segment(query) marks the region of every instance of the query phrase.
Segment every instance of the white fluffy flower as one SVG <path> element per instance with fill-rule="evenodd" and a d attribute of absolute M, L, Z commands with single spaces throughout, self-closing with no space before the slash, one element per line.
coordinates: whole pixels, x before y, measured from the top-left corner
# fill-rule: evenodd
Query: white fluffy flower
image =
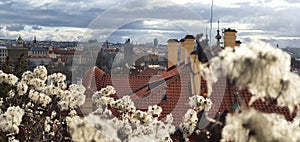
<path fill-rule="evenodd" d="M 27 71 L 23 73 L 22 76 L 22 81 L 26 82 L 27 84 L 32 78 L 33 80 L 34 76 L 32 72 L 31 71 Z"/>
<path fill-rule="evenodd" d="M 193 133 L 197 125 L 198 120 L 197 113 L 195 110 L 191 109 L 189 109 L 186 113 L 184 117 L 183 124 L 182 122 L 181 127 L 184 137 L 186 138 Z"/>
<path fill-rule="evenodd" d="M 0 107 L 2 107 L 3 103 L 3 98 L 0 97 Z"/>
<path fill-rule="evenodd" d="M 61 83 L 65 81 L 66 80 L 66 76 L 61 73 L 54 73 L 50 75 L 49 75 L 47 79 L 48 79 L 49 82 L 56 83 Z"/>
<path fill-rule="evenodd" d="M 35 77 L 40 79 L 44 81 L 47 79 L 47 69 L 43 66 L 38 66 L 34 69 L 33 74 Z"/>
<path fill-rule="evenodd" d="M 27 83 L 30 85 L 34 87 L 34 89 L 39 90 L 39 91 L 43 90 L 46 85 L 44 80 L 42 80 L 38 78 L 34 78 L 32 79 Z"/>
<path fill-rule="evenodd" d="M 197 111 L 198 111 L 198 112 L 203 110 L 208 111 L 211 109 L 212 103 L 210 99 L 208 98 L 204 98 L 203 96 L 197 95 L 195 95 L 189 98 L 189 103 L 192 108 Z"/>
<path fill-rule="evenodd" d="M 265 142 L 282 141 L 296 142 L 300 140 L 300 129 L 298 124 L 292 123 L 287 121 L 282 115 L 274 114 L 266 114 L 252 109 L 248 110 L 242 110 L 241 112 L 237 112 L 233 114 L 228 114 L 226 118 L 226 124 L 222 132 L 222 142 L 231 141 L 246 141 L 257 142 L 261 141 Z"/>
<path fill-rule="evenodd" d="M 38 92 L 34 90 L 30 90 L 29 93 L 28 97 L 33 101 L 33 102 L 38 103 L 39 99 L 39 92 Z"/>
<path fill-rule="evenodd" d="M 148 108 L 147 113 L 153 116 L 154 117 L 158 118 L 160 115 L 162 111 L 162 108 L 159 106 L 155 105 L 153 106 L 148 106 Z"/>
<path fill-rule="evenodd" d="M 44 107 L 45 107 L 52 101 L 51 97 L 48 96 L 43 93 L 40 93 L 39 96 L 40 96 L 39 99 L 39 103 Z"/>
<path fill-rule="evenodd" d="M 15 85 L 17 83 L 18 79 L 15 75 L 11 74 L 7 74 L 2 71 L 0 73 L 0 85 L 2 83 L 6 83 L 11 85 Z"/>
<path fill-rule="evenodd" d="M 58 95 L 60 90 L 62 89 L 58 89 L 60 88 L 53 86 L 55 85 L 49 85 L 47 86 L 46 86 L 44 90 L 45 91 L 45 95 L 46 93 L 49 97 L 50 96 Z"/>
<path fill-rule="evenodd" d="M 5 131 L 3 132 L 18 133 L 19 131 L 18 125 L 20 125 L 22 118 L 24 114 L 24 110 L 22 109 L 18 106 L 11 106 L 13 107 L 9 107 L 5 113 L 0 115 L 0 130 Z"/>
<path fill-rule="evenodd" d="M 239 88 L 246 88 L 254 95 L 251 99 L 249 103 L 250 105 L 259 98 L 263 101 L 270 99 L 277 99 L 278 105 L 281 106 L 288 106 L 288 107 L 292 113 L 295 106 L 299 106 L 300 102 L 299 97 L 300 88 L 296 85 L 300 83 L 300 77 L 290 72 L 290 66 L 291 58 L 288 53 L 284 52 L 280 49 L 271 47 L 269 44 L 265 44 L 260 42 L 257 42 L 235 48 L 227 48 L 221 52 L 218 56 L 210 60 L 210 62 L 201 66 L 202 70 L 202 75 L 207 79 L 208 85 L 208 92 L 210 97 L 212 90 L 212 85 L 216 82 L 218 78 L 224 75 L 228 77 L 232 83 L 233 83 Z"/>
<path fill-rule="evenodd" d="M 103 128 L 104 126 L 103 130 L 98 130 L 92 126 L 90 122 L 82 119 L 78 117 L 67 117 L 68 130 L 70 133 L 72 137 L 72 140 L 76 142 L 87 141 L 99 141 L 103 142 L 120 141 L 116 136 L 115 134 L 117 133 L 116 130 L 111 131 L 113 132 L 108 131 L 111 130 L 113 124 L 108 122 L 107 120 L 102 120 L 98 121 L 99 124 L 100 122 Z M 93 118 L 94 121 L 97 118 Z"/>
<path fill-rule="evenodd" d="M 15 85 L 17 83 L 18 79 L 15 75 L 12 74 L 8 74 L 7 80 L 6 83 L 13 85 Z"/>
<path fill-rule="evenodd" d="M 57 113 L 55 112 L 57 111 L 52 111 L 50 118 L 52 119 L 55 118 Z"/>
<path fill-rule="evenodd" d="M 69 108 L 69 103 L 65 101 L 61 101 L 59 102 L 58 103 L 58 104 L 60 108 L 60 110 L 68 110 Z"/>
<path fill-rule="evenodd" d="M 130 98 L 130 96 L 123 96 L 122 98 L 111 103 L 111 106 L 121 112 L 132 112 L 137 109 L 135 107 L 134 104 L 134 103 Z"/>
<path fill-rule="evenodd" d="M 23 81 L 21 81 L 17 83 L 17 91 L 19 95 L 23 95 L 27 93 L 28 87 L 28 85 Z"/>

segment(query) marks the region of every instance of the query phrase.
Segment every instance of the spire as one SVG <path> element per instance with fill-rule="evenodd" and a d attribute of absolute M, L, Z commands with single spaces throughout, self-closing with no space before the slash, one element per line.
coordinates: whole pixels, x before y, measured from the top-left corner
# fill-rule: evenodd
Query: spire
<path fill-rule="evenodd" d="M 220 39 L 221 39 L 219 27 L 219 18 L 218 21 L 218 26 L 217 35 L 215 37 L 217 40 L 217 45 L 220 46 Z"/>
<path fill-rule="evenodd" d="M 212 38 L 211 40 L 212 29 L 213 27 L 212 28 L 213 16 L 213 4 L 214 6 L 213 0 L 212 0 L 211 7 L 211 11 L 210 15 L 211 13 L 210 18 L 210 37 L 209 39 L 210 43 L 210 47 L 211 45 Z"/>
<path fill-rule="evenodd" d="M 34 36 L 34 38 L 33 43 L 37 43 L 36 36 Z"/>
<path fill-rule="evenodd" d="M 20 41 L 22 41 L 21 35 L 19 33 L 19 36 L 17 40 Z"/>

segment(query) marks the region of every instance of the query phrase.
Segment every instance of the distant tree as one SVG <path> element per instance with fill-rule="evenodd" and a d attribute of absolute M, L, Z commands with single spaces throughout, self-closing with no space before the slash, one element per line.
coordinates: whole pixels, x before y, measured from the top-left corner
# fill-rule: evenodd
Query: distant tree
<path fill-rule="evenodd" d="M 18 59 L 17 64 L 15 65 L 13 65 L 11 60 L 9 56 L 8 55 L 5 61 L 6 62 L 1 62 L 0 64 L 1 66 L 0 65 L 0 70 L 2 70 L 2 71 L 10 74 L 14 74 L 18 77 L 21 77 L 22 73 L 27 70 L 28 65 L 27 63 L 27 59 L 25 55 L 26 54 L 22 54 Z"/>

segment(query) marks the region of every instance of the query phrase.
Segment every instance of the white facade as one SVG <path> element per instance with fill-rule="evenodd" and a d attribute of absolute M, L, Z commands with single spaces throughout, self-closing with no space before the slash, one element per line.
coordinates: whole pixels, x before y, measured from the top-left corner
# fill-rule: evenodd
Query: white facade
<path fill-rule="evenodd" d="M 8 51 L 6 47 L 4 46 L 0 46 L 0 60 L 1 62 L 5 62 L 6 59 L 8 55 Z"/>

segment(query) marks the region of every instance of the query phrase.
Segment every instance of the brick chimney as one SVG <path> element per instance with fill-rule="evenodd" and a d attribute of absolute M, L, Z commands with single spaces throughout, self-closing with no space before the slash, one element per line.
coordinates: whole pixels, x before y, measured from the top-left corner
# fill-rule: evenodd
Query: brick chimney
<path fill-rule="evenodd" d="M 178 61 L 177 55 L 178 53 L 178 40 L 176 39 L 170 39 L 166 42 L 168 42 L 168 68 L 173 67 L 171 66 L 177 65 Z"/>
<path fill-rule="evenodd" d="M 227 47 L 235 47 L 236 45 L 236 35 L 237 31 L 233 29 L 227 28 L 229 29 L 225 29 L 223 33 L 224 33 L 224 45 L 225 49 Z"/>
<path fill-rule="evenodd" d="M 180 62 L 178 63 L 184 63 L 185 61 L 185 57 L 186 51 L 185 50 L 184 43 L 185 39 L 181 39 L 180 42 Z"/>
<path fill-rule="evenodd" d="M 189 63 L 190 61 L 190 55 L 192 52 L 193 50 L 194 52 L 195 37 L 192 35 L 186 35 L 184 39 L 184 45 L 186 53 L 185 56 L 185 64 Z"/>

